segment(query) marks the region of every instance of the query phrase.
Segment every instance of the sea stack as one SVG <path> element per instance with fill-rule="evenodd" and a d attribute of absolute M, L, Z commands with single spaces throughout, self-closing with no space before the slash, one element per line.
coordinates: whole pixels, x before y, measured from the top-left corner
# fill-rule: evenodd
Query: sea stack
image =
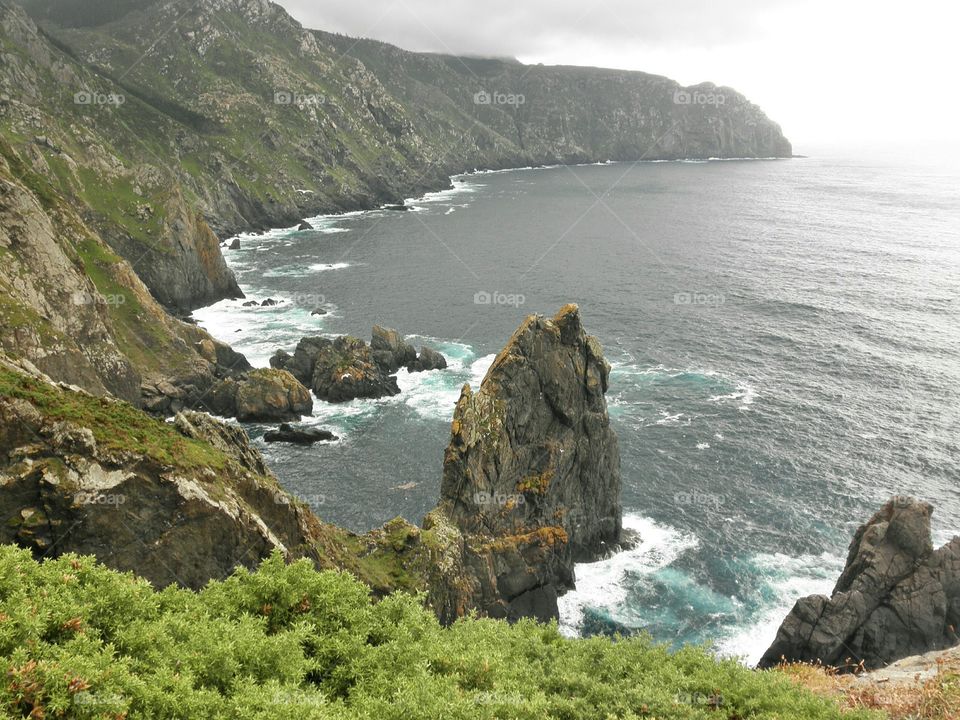
<path fill-rule="evenodd" d="M 441 528 L 462 547 L 461 566 L 442 578 L 447 589 L 440 616 L 451 619 L 474 607 L 487 615 L 512 619 L 529 616 L 545 619 L 557 617 L 557 596 L 574 585 L 574 563 L 602 557 L 619 543 L 621 534 L 620 463 L 617 438 L 609 422 L 605 398 L 610 368 L 596 339 L 585 334 L 577 306 L 567 304 L 551 320 L 537 314 L 525 320 L 495 360 L 477 391 L 466 385 L 457 404 L 445 457 L 440 505 L 426 518 L 425 529 Z"/>

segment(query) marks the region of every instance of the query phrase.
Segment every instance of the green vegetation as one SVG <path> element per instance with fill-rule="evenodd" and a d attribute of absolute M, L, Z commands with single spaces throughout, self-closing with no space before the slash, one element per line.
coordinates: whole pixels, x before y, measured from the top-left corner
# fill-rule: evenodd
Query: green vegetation
<path fill-rule="evenodd" d="M 211 468 L 221 470 L 228 461 L 225 455 L 207 444 L 185 438 L 173 428 L 126 403 L 106 398 L 98 398 L 81 393 L 66 393 L 43 381 L 0 367 L 0 397 L 21 399 L 30 402 L 50 421 L 68 421 L 91 429 L 100 448 L 114 452 L 132 452 L 144 455 L 163 465 L 175 465 L 180 468 L 189 469 Z"/>
<path fill-rule="evenodd" d="M 882 716 L 858 710 L 842 715 L 836 703 L 800 688 L 779 672 L 753 672 L 732 661 L 717 661 L 705 650 L 692 647 L 673 654 L 643 638 L 568 640 L 552 625 L 466 619 L 444 629 L 413 595 L 397 594 L 373 604 L 366 587 L 345 573 L 315 571 L 306 560 L 287 566 L 277 554 L 252 573 L 243 570 L 196 593 L 172 588 L 157 593 L 144 581 L 97 566 L 93 559 L 68 556 L 39 564 L 25 551 L 3 545 L 0 549 L 0 649 L 5 674 L 0 686 L 0 711 L 7 717 L 58 718 L 361 718 L 373 720 L 513 718 L 519 719 L 746 718 L 864 719 Z"/>

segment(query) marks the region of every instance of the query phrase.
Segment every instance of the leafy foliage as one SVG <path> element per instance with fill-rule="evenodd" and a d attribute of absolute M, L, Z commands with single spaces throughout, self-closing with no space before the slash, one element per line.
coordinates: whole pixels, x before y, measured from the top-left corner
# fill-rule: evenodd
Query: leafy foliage
<path fill-rule="evenodd" d="M 512 626 L 500 621 L 468 618 L 444 629 L 413 595 L 397 594 L 373 604 L 366 587 L 345 573 L 316 571 L 306 560 L 287 566 L 278 554 L 264 562 L 256 572 L 241 571 L 196 593 L 171 587 L 159 593 L 143 580 L 98 566 L 92 558 L 68 556 L 38 564 L 26 551 L 0 546 L 0 648 L 4 673 L 0 688 L 0 713 L 7 717 L 58 718 L 268 718 L 445 719 L 507 718 L 516 720 L 634 718 L 841 718 L 836 703 L 799 688 L 778 672 L 753 672 L 732 661 L 717 661 L 703 648 L 688 648 L 673 654 L 643 638 L 573 640 L 562 637 L 556 626 L 525 621 Z M 870 718 L 870 713 L 854 712 L 843 717 Z"/>

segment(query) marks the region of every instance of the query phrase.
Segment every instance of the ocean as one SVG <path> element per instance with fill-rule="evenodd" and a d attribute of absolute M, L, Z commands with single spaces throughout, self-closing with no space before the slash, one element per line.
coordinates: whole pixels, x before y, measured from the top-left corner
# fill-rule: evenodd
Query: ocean
<path fill-rule="evenodd" d="M 285 487 L 310 503 L 323 519 L 363 532 L 401 514 L 415 523 L 436 504 L 453 406 L 464 383 L 476 384 L 525 315 L 555 313 L 565 302 L 579 303 L 586 331 L 598 337 L 613 368 L 607 401 L 622 453 L 624 524 L 640 532 L 640 546 L 601 562 L 577 566 L 578 588 L 561 599 L 561 627 L 569 636 L 634 628 L 672 645 L 709 642 L 718 653 L 756 662 L 796 599 L 813 592 L 829 593 L 841 570 L 852 533 L 893 494 L 910 494 L 933 502 L 935 543 L 948 541 L 960 524 L 960 166 L 943 161 L 831 154 L 790 160 L 620 163 L 471 174 L 454 178 L 452 189 L 409 200 L 410 212 L 383 210 L 310 218 L 314 230 L 281 229 L 241 238 L 241 249 L 223 251 L 249 298 L 280 300 L 276 307 L 245 307 L 233 299 L 195 312 L 198 323 L 263 367 L 279 348 L 291 351 L 301 336 L 353 334 L 369 340 L 373 324 L 389 326 L 446 354 L 448 371 L 400 376 L 401 396 L 332 406 L 318 401 L 308 424 L 331 428 L 342 440 L 309 448 L 263 444 L 264 425 L 246 426 Z"/>

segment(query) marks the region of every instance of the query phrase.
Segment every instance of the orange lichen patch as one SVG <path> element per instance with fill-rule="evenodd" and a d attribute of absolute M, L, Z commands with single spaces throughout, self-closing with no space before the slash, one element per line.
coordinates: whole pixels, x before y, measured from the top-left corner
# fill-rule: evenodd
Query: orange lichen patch
<path fill-rule="evenodd" d="M 565 530 L 558 526 L 547 526 L 538 528 L 530 532 L 498 538 L 485 546 L 494 552 L 515 551 L 525 546 L 536 545 L 548 548 L 569 543 L 569 538 Z"/>
<path fill-rule="evenodd" d="M 545 494 L 554 476 L 553 468 L 549 468 L 538 475 L 527 476 L 517 483 L 516 490 L 521 493 L 537 494 L 541 495 Z"/>

